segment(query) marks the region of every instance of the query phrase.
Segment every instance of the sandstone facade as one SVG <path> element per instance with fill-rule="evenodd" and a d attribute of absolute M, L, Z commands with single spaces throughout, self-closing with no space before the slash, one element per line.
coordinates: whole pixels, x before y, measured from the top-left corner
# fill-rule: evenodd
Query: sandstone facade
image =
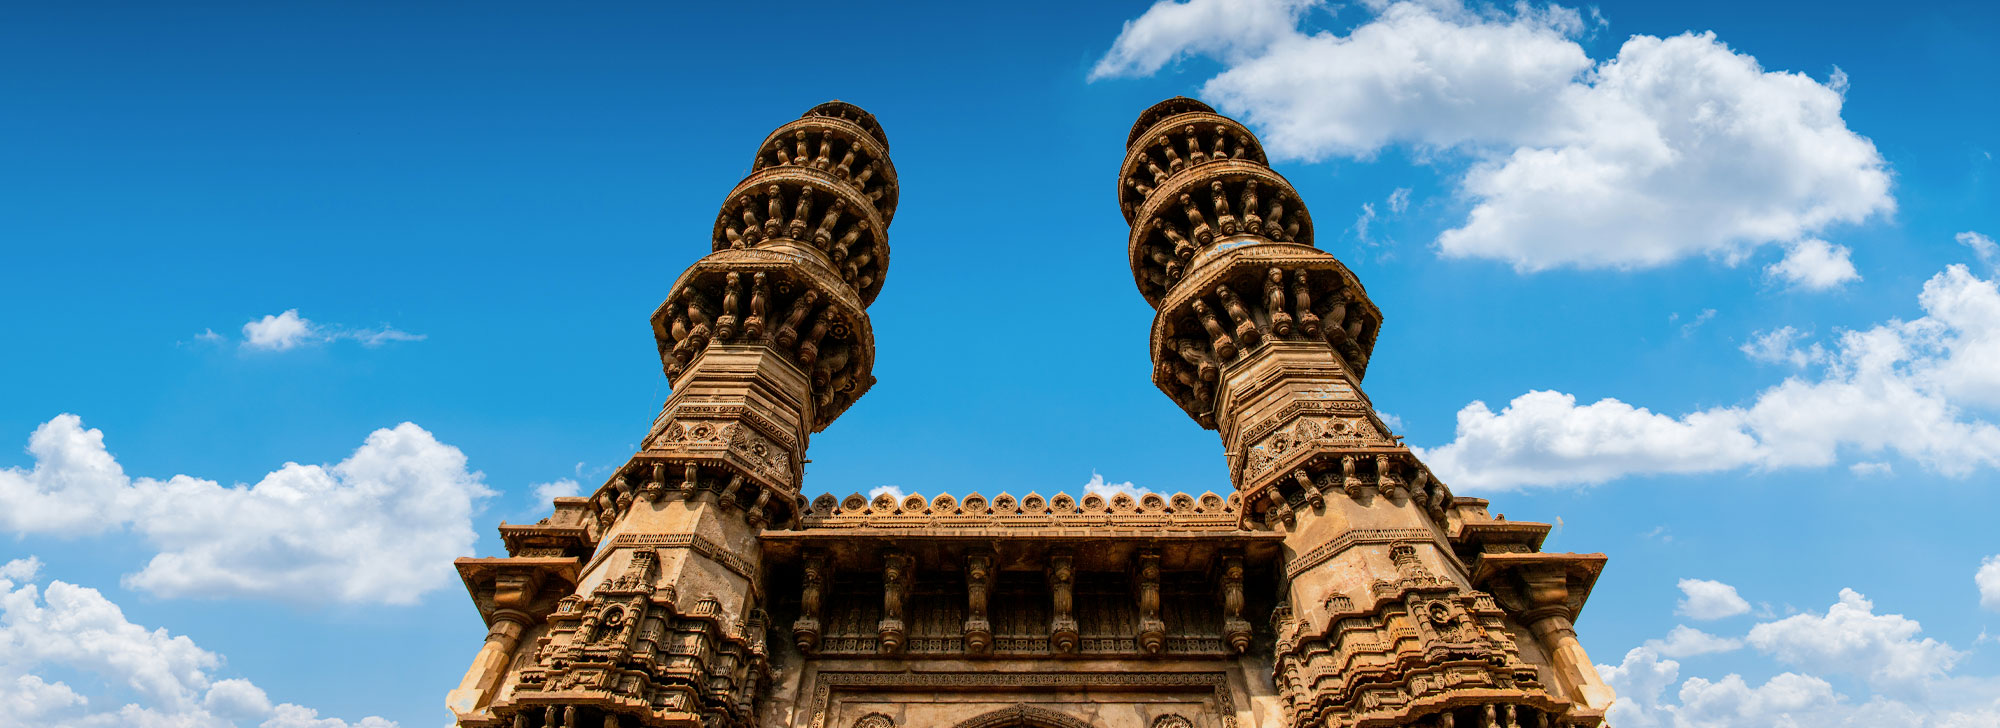
<path fill-rule="evenodd" d="M 1315 247 L 1308 210 L 1245 127 L 1192 99 L 1174 98 L 1146 110 L 1133 127 L 1117 185 L 1135 283 L 1157 314 L 1152 326 L 1153 382 L 1201 426 L 1219 431 L 1229 458 L 1229 495 L 981 495 L 801 497 L 807 441 L 872 386 L 873 340 L 867 309 L 885 281 L 898 188 L 887 137 L 872 116 L 848 103 L 826 103 L 772 132 L 717 216 L 710 253 L 681 276 L 651 320 L 672 395 L 634 458 L 590 497 L 556 499 L 554 515 L 538 524 L 500 528 L 510 556 L 457 562 L 490 634 L 448 704 L 461 727 L 958 728 L 1298 728 L 1598 726 L 1612 698 L 1571 628 L 1605 556 L 1539 552 L 1549 525 L 1489 518 L 1484 500 L 1454 496 L 1377 417 L 1360 385 L 1383 316 L 1345 265 Z"/>

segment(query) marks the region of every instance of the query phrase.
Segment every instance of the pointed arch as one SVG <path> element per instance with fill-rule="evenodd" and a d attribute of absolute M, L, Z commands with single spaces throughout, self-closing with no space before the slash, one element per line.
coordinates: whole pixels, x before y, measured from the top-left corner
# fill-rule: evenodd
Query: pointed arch
<path fill-rule="evenodd" d="M 1009 728 L 1013 726 L 1028 726 L 1034 728 L 1093 728 L 1090 724 L 1074 717 L 1054 711 L 1026 704 L 1017 704 L 1009 707 L 983 714 L 956 724 L 955 728 Z"/>

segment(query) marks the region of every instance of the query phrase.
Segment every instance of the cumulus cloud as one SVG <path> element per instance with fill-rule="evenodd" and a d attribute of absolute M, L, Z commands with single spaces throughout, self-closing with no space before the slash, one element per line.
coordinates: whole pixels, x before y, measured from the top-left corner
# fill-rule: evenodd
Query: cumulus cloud
<path fill-rule="evenodd" d="M 316 711 L 290 703 L 273 706 L 263 691 L 244 678 L 215 679 L 213 673 L 223 661 L 185 636 L 173 635 L 163 628 L 149 629 L 127 620 L 120 607 L 94 589 L 56 580 L 43 587 L 34 583 L 40 563 L 31 557 L 0 566 L 0 713 L 21 725 L 82 726 L 150 725 L 219 728 L 261 720 L 266 728 L 297 725 L 321 728 L 393 728 L 397 724 L 373 716 L 352 724 L 333 718 L 310 723 L 284 722 L 285 716 L 317 716 Z M 51 681 L 40 674 L 53 668 L 87 676 L 104 683 L 110 694 L 131 699 L 115 710 L 93 711 L 93 701 L 61 680 Z"/>
<path fill-rule="evenodd" d="M 386 325 L 374 328 L 355 328 L 336 325 L 321 325 L 301 316 L 296 309 L 289 309 L 279 314 L 269 315 L 245 323 L 241 328 L 243 338 L 240 345 L 244 349 L 258 351 L 285 351 L 302 347 L 344 340 L 354 341 L 371 348 L 393 342 L 425 340 L 426 336 L 402 331 Z M 201 341 L 220 342 L 225 338 L 210 329 L 194 337 Z"/>
<path fill-rule="evenodd" d="M 1699 655 L 1732 651 L 1741 648 L 1743 644 L 1741 640 L 1716 636 L 1684 625 L 1678 625 L 1663 639 L 1648 640 L 1645 645 L 1662 656 L 1680 658 Z"/>
<path fill-rule="evenodd" d="M 1809 238 L 1789 245 L 1783 259 L 1765 268 L 1767 275 L 1798 288 L 1810 290 L 1828 290 L 1861 279 L 1850 259 L 1851 252 L 1848 248 L 1815 238 Z"/>
<path fill-rule="evenodd" d="M 1747 637 L 1748 644 L 1793 666 L 1840 672 L 1863 677 L 1879 687 L 1910 686 L 1942 678 L 1963 655 L 1933 638 L 1916 638 L 1922 627 L 1918 622 L 1896 614 L 1874 614 L 1872 602 L 1851 589 L 1843 589 L 1825 614 L 1802 614 L 1754 626 Z"/>
<path fill-rule="evenodd" d="M 373 432 L 350 457 L 334 465 L 287 464 L 252 485 L 223 486 L 217 482 L 180 474 L 164 480 L 129 477 L 105 446 L 102 431 L 84 428 L 80 417 L 64 413 L 37 428 L 28 441 L 34 467 L 0 469 L 0 528 L 18 535 L 41 533 L 71 536 L 126 529 L 144 537 L 157 551 L 145 568 L 126 577 L 127 586 L 166 596 L 250 596 L 318 603 L 409 604 L 427 592 L 454 582 L 450 559 L 472 553 L 471 515 L 478 501 L 491 495 L 478 473 L 467 470 L 465 455 L 411 422 Z"/>
<path fill-rule="evenodd" d="M 1893 319 L 1864 330 L 1841 332 L 1831 347 L 1796 348 L 1802 337 L 1794 330 L 1763 334 L 1744 349 L 1752 356 L 1811 365 L 1809 376 L 1793 376 L 1760 392 L 1751 403 L 1670 416 L 1612 398 L 1582 405 L 1569 393 L 1536 390 L 1515 398 L 1497 413 L 1479 400 L 1459 411 L 1454 441 L 1421 452 L 1442 478 L 1460 487 L 1496 489 L 1541 485 L 1592 484 L 1635 475 L 1703 473 L 1744 468 L 1821 467 L 1834 464 L 1843 451 L 1868 455 L 1893 452 L 1944 475 L 1959 477 L 2000 464 L 2000 428 L 1981 416 L 2000 406 L 2000 318 L 2000 287 L 1954 264 L 1926 281 L 1917 301 L 1926 315 L 1910 322 Z"/>
<path fill-rule="evenodd" d="M 868 493 L 868 497 L 871 501 L 885 494 L 898 501 L 900 501 L 908 495 L 900 486 L 894 485 L 882 485 L 871 489 Z"/>
<path fill-rule="evenodd" d="M 1124 494 L 1136 499 L 1146 494 L 1155 493 L 1152 489 L 1136 486 L 1130 481 L 1110 483 L 1100 474 L 1093 469 L 1090 480 L 1083 485 L 1084 495 L 1098 495 L 1108 500 L 1118 494 Z"/>
<path fill-rule="evenodd" d="M 1803 672 L 1784 671 L 1755 686 L 1736 673 L 1714 679 L 1697 676 L 1681 681 L 1679 658 L 1699 653 L 1671 653 L 1677 643 L 1700 646 L 1704 641 L 1675 634 L 1695 631 L 1679 626 L 1664 640 L 1651 640 L 1626 652 L 1620 664 L 1596 666 L 1619 696 L 1606 717 L 1622 728 L 1764 728 L 1771 726 L 1958 728 L 1993 725 L 2000 720 L 2000 679 L 1949 675 L 1960 653 L 1932 639 L 1918 637 L 1921 625 L 1898 615 L 1874 615 L 1872 603 L 1850 590 L 1823 614 L 1804 614 L 1755 626 L 1747 640 L 1759 651 Z M 1876 691 L 1872 694 L 1844 695 L 1822 672 L 1856 676 Z"/>
<path fill-rule="evenodd" d="M 1680 579 L 1677 585 L 1684 595 L 1677 605 L 1676 613 L 1696 620 L 1712 620 L 1744 614 L 1750 611 L 1750 604 L 1741 597 L 1734 586 L 1719 581 L 1695 579 Z"/>
<path fill-rule="evenodd" d="M 1975 575 L 1975 583 L 1979 591 L 1981 607 L 2000 612 L 2000 554 L 1985 559 Z"/>
<path fill-rule="evenodd" d="M 1575 40 L 1591 27 L 1576 10 L 1518 3 L 1509 11 L 1451 1 L 1364 3 L 1371 16 L 1344 34 L 1309 30 L 1318 1 L 1162 0 L 1125 26 L 1091 78 L 1150 75 L 1180 57 L 1205 56 L 1223 65 L 1199 94 L 1257 127 L 1271 153 L 1289 159 L 1367 158 L 1389 144 L 1462 153 L 1469 160 L 1456 191 L 1470 207 L 1468 218 L 1436 240 L 1442 255 L 1503 260 L 1522 272 L 1557 268 L 1642 268 L 1702 255 L 1737 262 L 1758 246 L 1797 244 L 1836 224 L 1856 223 L 1894 210 L 1886 162 L 1870 141 L 1849 129 L 1841 115 L 1844 73 L 1823 84 L 1802 74 L 1770 71 L 1707 33 L 1669 37 L 1632 36 L 1610 60 L 1593 61 Z M 1831 262 L 1813 269 L 1803 257 L 1795 265 L 1815 283 L 1839 276 Z"/>

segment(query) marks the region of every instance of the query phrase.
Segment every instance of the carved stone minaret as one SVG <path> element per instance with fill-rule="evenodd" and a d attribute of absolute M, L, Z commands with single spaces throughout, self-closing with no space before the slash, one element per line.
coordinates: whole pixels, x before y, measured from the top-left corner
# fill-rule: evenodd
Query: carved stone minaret
<path fill-rule="evenodd" d="M 759 535 L 795 524 L 807 502 L 799 495 L 807 442 L 871 387 L 874 341 L 866 308 L 881 290 L 889 256 L 886 234 L 899 194 L 886 137 L 872 115 L 850 104 L 832 101 L 773 131 L 758 148 L 750 174 L 726 195 L 712 230 L 712 251 L 676 279 L 651 321 L 664 369 L 674 389 L 637 453 L 588 498 L 557 499 L 555 515 L 534 526 L 503 526 L 510 558 L 460 560 L 460 570 L 493 632 L 448 704 L 462 726 L 704 726 L 718 728 L 751 724 L 755 696 L 769 677 Z"/>
<path fill-rule="evenodd" d="M 1155 384 L 1203 427 L 1219 430 L 1238 495 L 1240 528 L 1284 533 L 1285 559 L 1274 628 L 1273 678 L 1291 726 L 1424 725 L 1490 726 L 1595 725 L 1612 698 L 1569 627 L 1604 560 L 1602 555 L 1534 554 L 1548 526 L 1486 518 L 1484 500 L 1457 498 L 1384 426 L 1361 387 L 1383 315 L 1343 263 L 1313 246 L 1312 220 L 1291 184 L 1270 168 L 1258 140 L 1245 127 L 1192 99 L 1174 98 L 1144 111 L 1131 131 L 1117 189 L 1120 207 L 1131 226 L 1129 258 L 1139 291 L 1156 310 L 1150 342 Z"/>

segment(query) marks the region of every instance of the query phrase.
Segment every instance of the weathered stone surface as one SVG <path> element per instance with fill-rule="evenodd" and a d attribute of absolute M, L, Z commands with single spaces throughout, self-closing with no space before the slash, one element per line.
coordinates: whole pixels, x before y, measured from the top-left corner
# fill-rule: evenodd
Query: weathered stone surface
<path fill-rule="evenodd" d="M 1541 554 L 1548 526 L 1488 516 L 1485 500 L 1454 496 L 1383 423 L 1360 386 L 1383 317 L 1349 269 L 1312 245 L 1311 216 L 1248 130 L 1197 101 L 1176 97 L 1145 111 L 1132 131 L 1117 190 L 1136 284 L 1157 312 L 1150 339 L 1157 386 L 1225 444 L 1231 481 L 1223 494 L 1014 495 L 800 496 L 807 442 L 871 386 L 874 343 L 867 311 L 887 272 L 886 232 L 899 196 L 886 136 L 872 116 L 847 103 L 825 103 L 764 139 L 749 176 L 724 199 L 709 253 L 675 281 L 651 323 L 673 391 L 634 458 L 589 497 L 556 499 L 554 515 L 535 525 L 501 527 L 510 556 L 458 562 L 489 634 L 448 704 L 461 726 L 876 728 L 929 727 L 1282 728 L 1599 726 L 1612 696 L 1576 640 L 1573 624 L 1605 560 L 1601 554 Z"/>

